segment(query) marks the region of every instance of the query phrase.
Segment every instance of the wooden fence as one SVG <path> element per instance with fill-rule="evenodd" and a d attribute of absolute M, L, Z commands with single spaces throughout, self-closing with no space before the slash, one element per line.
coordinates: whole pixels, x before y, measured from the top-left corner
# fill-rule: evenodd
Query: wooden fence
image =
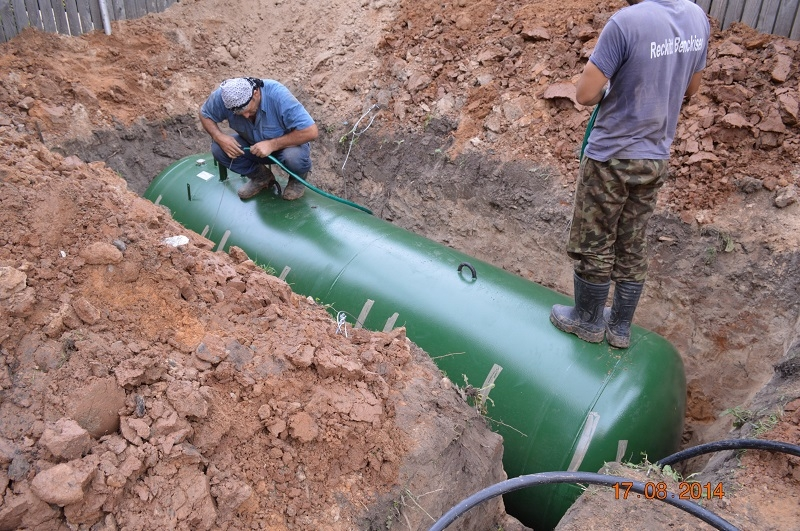
<path fill-rule="evenodd" d="M 78 35 L 94 30 L 104 30 L 103 17 L 100 0 L 0 0 L 0 42 L 4 42 L 15 36 L 23 29 L 30 26 L 46 31 L 72 35 Z M 783 36 L 795 40 L 800 40 L 800 0 L 693 0 L 712 17 L 719 21 L 724 30 L 733 22 L 739 21 L 761 32 Z M 177 0 L 105 0 L 107 19 L 111 21 L 138 18 L 150 13 L 163 11 Z"/>
<path fill-rule="evenodd" d="M 793 40 L 800 40 L 800 10 L 798 6 L 800 0 L 694 0 L 696 4 L 703 8 L 711 17 L 719 21 L 723 29 L 727 29 L 732 22 L 739 21 L 761 32 L 787 37 Z"/>
<path fill-rule="evenodd" d="M 0 0 L 0 42 L 6 42 L 27 27 L 34 27 L 44 31 L 69 35 L 79 35 L 95 30 L 104 30 L 104 15 L 100 0 Z M 162 12 L 177 0 L 105 0 L 105 14 L 108 21 L 139 18 L 149 13 Z"/>

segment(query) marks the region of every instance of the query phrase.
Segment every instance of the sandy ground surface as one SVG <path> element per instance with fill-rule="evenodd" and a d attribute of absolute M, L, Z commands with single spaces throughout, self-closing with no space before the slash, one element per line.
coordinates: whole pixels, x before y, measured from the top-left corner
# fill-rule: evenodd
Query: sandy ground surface
<path fill-rule="evenodd" d="M 218 257 L 201 237 L 180 249 L 161 243 L 179 230 L 160 210 L 135 197 L 160 170 L 184 155 L 208 149 L 195 118 L 197 107 L 222 78 L 248 74 L 278 79 L 294 91 L 319 122 L 323 134 L 315 146 L 314 184 L 368 206 L 381 217 L 565 293 L 571 293 L 570 269 L 562 247 L 577 167 L 576 153 L 590 110 L 575 104 L 573 85 L 604 23 L 621 2 L 547 2 L 342 0 L 250 3 L 202 0 L 177 4 L 162 14 L 114 25 L 110 37 L 98 32 L 75 39 L 29 31 L 0 47 L 0 217 L 0 314 L 1 524 L 4 529 L 116 528 L 422 529 L 463 495 L 504 476 L 496 467 L 500 443 L 486 430 L 469 431 L 462 444 L 483 450 L 468 479 L 457 475 L 463 462 L 445 452 L 451 441 L 413 435 L 446 432 L 443 426 L 481 425 L 401 332 L 341 338 L 325 311 L 252 266 L 244 256 Z M 683 112 L 672 160 L 673 176 L 663 190 L 652 228 L 652 271 L 636 322 L 669 338 L 683 355 L 690 387 L 686 445 L 745 435 L 800 443 L 797 371 L 800 283 L 798 43 L 738 27 L 714 32 L 704 86 Z M 798 529 L 799 459 L 750 451 L 713 458 L 703 481 L 725 484 L 725 496 L 708 504 L 742 529 Z M 575 520 L 581 528 L 665 528 L 696 528 L 696 521 L 650 500 L 615 500 L 607 494 Z M 424 472 L 437 459 L 462 490 L 444 493 Z M 486 518 L 500 521 L 502 508 L 497 504 Z"/>

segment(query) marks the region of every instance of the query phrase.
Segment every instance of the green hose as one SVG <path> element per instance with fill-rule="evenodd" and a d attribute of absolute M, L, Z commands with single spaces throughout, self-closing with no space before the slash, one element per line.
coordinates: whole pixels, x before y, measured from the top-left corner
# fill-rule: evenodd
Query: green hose
<path fill-rule="evenodd" d="M 579 157 L 579 160 L 581 160 L 583 156 L 584 151 L 588 142 L 589 137 L 594 125 L 596 117 L 599 111 L 600 103 L 595 106 L 593 111 L 591 115 L 584 135 Z"/>
<path fill-rule="evenodd" d="M 328 193 L 317 188 L 307 182 L 306 181 L 289 170 L 279 161 L 270 154 L 267 158 L 274 162 L 292 177 L 293 177 L 303 184 L 303 185 L 319 194 L 334 200 L 361 210 L 371 215 L 374 215 L 372 211 L 365 207 L 355 203 Z M 243 151 L 249 151 L 250 147 L 243 147 Z"/>

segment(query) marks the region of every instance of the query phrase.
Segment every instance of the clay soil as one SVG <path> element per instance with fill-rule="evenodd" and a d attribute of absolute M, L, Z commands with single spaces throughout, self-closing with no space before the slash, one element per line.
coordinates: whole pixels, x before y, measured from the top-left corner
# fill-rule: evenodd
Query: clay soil
<path fill-rule="evenodd" d="M 278 530 L 425 529 L 459 500 L 503 478 L 502 442 L 400 328 L 388 333 L 356 331 L 344 336 L 326 310 L 253 264 L 243 252 L 214 253 L 205 238 L 186 232 L 161 209 L 140 197 L 153 177 L 178 158 L 209 149 L 196 117 L 199 104 L 222 79 L 248 74 L 277 79 L 292 89 L 320 125 L 311 180 L 318 187 L 366 206 L 384 219 L 570 295 L 572 266 L 562 252 L 577 168 L 577 152 L 591 110 L 574 103 L 574 84 L 604 24 L 623 2 L 574 0 L 537 2 L 394 0 L 198 0 L 177 3 L 163 13 L 112 24 L 112 32 L 67 37 L 27 30 L 0 49 L 0 529 L 263 529 Z M 678 348 L 685 362 L 689 391 L 684 446 L 748 436 L 800 444 L 800 220 L 797 196 L 800 179 L 800 43 L 735 25 L 722 31 L 715 20 L 704 86 L 683 110 L 667 182 L 651 225 L 651 270 L 635 322 L 664 336 Z M 609 465 L 611 471 L 646 481 L 695 479 L 724 487 L 725 495 L 702 504 L 742 530 L 800 530 L 800 457 L 750 450 L 719 453 L 676 465 L 680 478 L 643 466 Z M 559 526 L 563 529 L 711 529 L 680 510 L 652 500 L 616 499 L 612 490 L 591 486 Z M 498 499 L 461 519 L 453 528 L 483 530 L 520 528 Z M 189 237 L 176 247 L 168 237 Z"/>

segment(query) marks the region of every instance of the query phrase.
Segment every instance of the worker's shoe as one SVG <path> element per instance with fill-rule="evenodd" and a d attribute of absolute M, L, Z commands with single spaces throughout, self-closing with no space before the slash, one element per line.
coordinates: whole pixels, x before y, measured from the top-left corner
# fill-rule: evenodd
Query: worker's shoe
<path fill-rule="evenodd" d="M 603 313 L 610 286 L 610 281 L 598 284 L 591 283 L 574 274 L 575 306 L 554 305 L 551 310 L 550 319 L 553 325 L 565 332 L 574 334 L 583 340 L 592 343 L 598 343 L 602 341 L 605 333 L 605 324 Z"/>
<path fill-rule="evenodd" d="M 643 282 L 628 282 L 622 281 L 615 283 L 615 289 L 612 307 L 604 309 L 604 318 L 606 322 L 605 334 L 609 344 L 618 348 L 629 348 L 632 319 L 643 289 Z"/>
<path fill-rule="evenodd" d="M 291 201 L 298 199 L 303 195 L 305 191 L 305 187 L 299 180 L 295 178 L 290 176 L 282 195 L 283 199 Z"/>
<path fill-rule="evenodd" d="M 256 170 L 247 176 L 248 182 L 238 190 L 238 195 L 242 200 L 251 198 L 263 190 L 270 187 L 277 182 L 271 170 L 267 167 L 262 165 L 258 165 Z"/>

